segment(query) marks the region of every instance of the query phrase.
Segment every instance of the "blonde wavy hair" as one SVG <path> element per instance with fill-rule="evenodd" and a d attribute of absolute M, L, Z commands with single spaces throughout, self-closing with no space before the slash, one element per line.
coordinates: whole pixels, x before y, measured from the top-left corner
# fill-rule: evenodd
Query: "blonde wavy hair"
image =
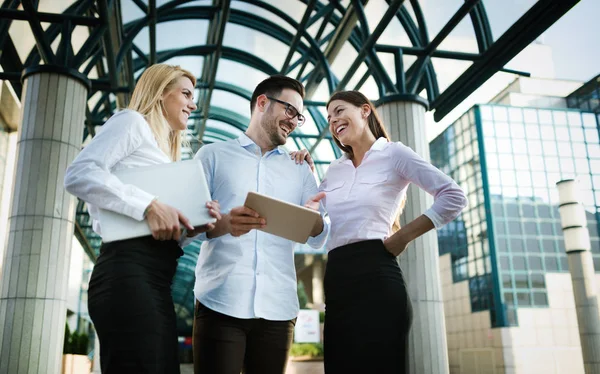
<path fill-rule="evenodd" d="M 177 80 L 182 77 L 188 77 L 195 88 L 196 83 L 196 79 L 193 74 L 179 66 L 164 64 L 156 64 L 147 68 L 140 77 L 136 85 L 129 104 L 128 109 L 134 110 L 142 114 L 146 119 L 157 142 L 160 149 L 174 161 L 181 160 L 181 150 L 184 139 L 184 131 L 176 131 L 171 128 L 165 116 L 165 110 L 162 99 L 164 94 L 172 89 Z"/>

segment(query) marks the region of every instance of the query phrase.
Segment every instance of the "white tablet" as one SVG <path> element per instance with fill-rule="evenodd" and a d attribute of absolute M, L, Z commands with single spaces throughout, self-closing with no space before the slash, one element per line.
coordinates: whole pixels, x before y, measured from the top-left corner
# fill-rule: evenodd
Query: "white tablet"
<path fill-rule="evenodd" d="M 319 218 L 320 213 L 311 209 L 307 208 L 254 192 L 249 192 L 243 205 L 255 211 L 262 217 L 266 219 L 266 227 L 259 230 L 275 235 L 300 243 L 306 243 L 314 226 Z"/>
<path fill-rule="evenodd" d="M 171 206 L 181 211 L 185 217 L 189 219 L 191 225 L 195 227 L 217 221 L 209 213 L 206 203 L 211 200 L 201 161 L 192 159 L 184 161 L 119 170 L 113 173 L 123 183 L 133 185 L 157 197 L 160 202 Z M 146 220 L 138 221 L 130 217 L 108 210 L 100 209 L 100 222 L 103 242 L 108 242 L 152 235 Z"/>

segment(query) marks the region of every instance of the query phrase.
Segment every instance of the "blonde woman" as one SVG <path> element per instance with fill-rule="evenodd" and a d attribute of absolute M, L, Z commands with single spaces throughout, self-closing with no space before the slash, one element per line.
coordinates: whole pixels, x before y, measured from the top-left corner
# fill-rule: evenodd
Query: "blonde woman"
<path fill-rule="evenodd" d="M 182 138 L 190 113 L 196 109 L 193 96 L 196 79 L 191 73 L 176 66 L 158 64 L 150 67 L 142 74 L 133 93 L 128 109 L 115 114 L 104 125 L 102 129 L 77 157 L 66 171 L 65 184 L 67 191 L 87 202 L 95 231 L 102 236 L 102 230 L 97 219 L 99 208 L 115 211 L 141 221 L 146 220 L 152 232 L 152 236 L 102 244 L 90 281 L 88 295 L 89 314 L 95 326 L 101 345 L 101 367 L 103 373 L 179 373 L 176 321 L 171 292 L 171 283 L 177 264 L 177 260 L 183 253 L 180 247 L 180 223 L 190 232 L 189 236 L 212 230 L 213 224 L 194 228 L 178 210 L 161 202 L 159 198 L 132 186 L 121 183 L 112 173 L 117 170 L 171 162 L 180 160 Z M 212 216 L 220 220 L 219 206 L 216 202 L 206 202 Z"/>

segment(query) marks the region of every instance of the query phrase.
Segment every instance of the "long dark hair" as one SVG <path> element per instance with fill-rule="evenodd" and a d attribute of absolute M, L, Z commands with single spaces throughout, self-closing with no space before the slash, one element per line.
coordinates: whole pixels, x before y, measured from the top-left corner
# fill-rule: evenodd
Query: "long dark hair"
<path fill-rule="evenodd" d="M 372 103 L 368 98 L 358 91 L 338 91 L 331 96 L 326 106 L 327 110 L 332 101 L 339 100 L 346 102 L 360 108 L 361 107 L 366 104 L 370 107 L 371 111 L 367 119 L 369 128 L 376 139 L 383 137 L 390 141 L 392 141 L 385 128 L 381 119 Z M 392 227 L 392 231 L 395 232 L 400 229 L 400 225 L 399 218 L 403 211 L 406 201 L 406 194 L 400 204 L 398 213 Z M 335 135 L 336 134 L 332 134 L 333 139 L 339 148 L 347 154 L 350 159 L 354 159 L 353 151 L 351 147 L 346 145 L 342 145 Z"/>
<path fill-rule="evenodd" d="M 369 128 L 376 139 L 383 137 L 390 141 L 391 140 L 383 124 L 383 123 L 374 106 L 368 98 L 358 91 L 338 91 L 333 94 L 327 103 L 326 107 L 327 109 L 332 101 L 339 100 L 346 102 L 360 108 L 364 105 L 369 105 L 371 111 L 367 119 Z M 332 134 L 334 141 L 340 149 L 348 155 L 350 159 L 354 158 L 353 150 L 350 146 L 344 145 L 340 142 L 334 134 Z"/>

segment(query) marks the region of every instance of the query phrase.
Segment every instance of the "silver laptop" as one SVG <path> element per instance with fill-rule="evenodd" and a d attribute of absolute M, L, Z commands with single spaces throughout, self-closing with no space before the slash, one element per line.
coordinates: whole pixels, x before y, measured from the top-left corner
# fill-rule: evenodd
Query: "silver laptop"
<path fill-rule="evenodd" d="M 124 183 L 133 185 L 153 195 L 158 196 L 159 201 L 180 210 L 194 227 L 217 221 L 209 214 L 206 204 L 211 198 L 201 161 L 197 160 L 187 160 L 185 161 L 147 166 L 138 168 L 123 169 L 112 173 Z M 103 242 L 108 242 L 152 235 L 146 220 L 138 221 L 130 217 L 108 210 L 100 209 L 99 217 L 102 233 Z"/>

